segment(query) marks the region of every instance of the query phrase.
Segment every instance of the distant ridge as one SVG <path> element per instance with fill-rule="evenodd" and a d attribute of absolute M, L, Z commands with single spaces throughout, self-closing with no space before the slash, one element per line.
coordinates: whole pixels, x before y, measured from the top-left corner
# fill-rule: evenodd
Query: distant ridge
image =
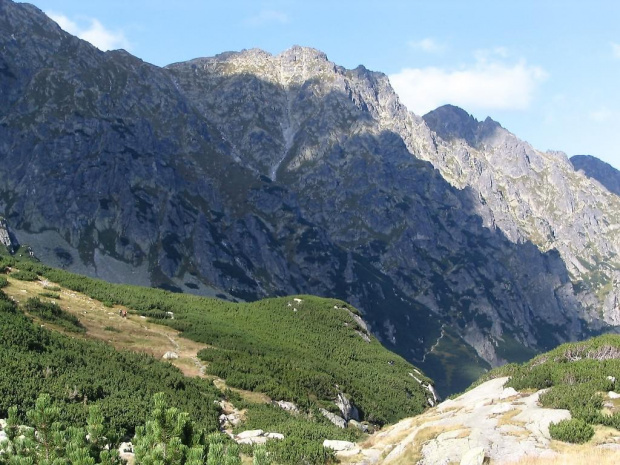
<path fill-rule="evenodd" d="M 610 191 L 620 196 L 620 171 L 615 168 L 611 165 L 591 155 L 575 155 L 569 159 L 577 171 L 581 171 L 587 176 L 598 181 Z"/>

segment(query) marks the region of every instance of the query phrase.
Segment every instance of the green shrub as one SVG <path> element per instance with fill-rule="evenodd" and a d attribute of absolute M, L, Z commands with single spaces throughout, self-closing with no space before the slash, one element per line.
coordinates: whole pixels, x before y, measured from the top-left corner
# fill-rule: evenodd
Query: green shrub
<path fill-rule="evenodd" d="M 61 289 L 61 287 L 56 285 L 47 285 L 43 287 L 45 290 L 55 292 L 59 292 Z"/>
<path fill-rule="evenodd" d="M 552 438 L 558 440 L 565 442 L 580 444 L 587 442 L 593 437 L 594 433 L 593 427 L 581 419 L 570 419 L 568 420 L 563 420 L 557 423 L 553 423 L 549 425 L 549 431 Z"/>
<path fill-rule="evenodd" d="M 19 270 L 17 271 L 12 273 L 11 276 L 12 277 L 19 280 L 26 281 L 35 281 L 39 279 L 37 274 L 34 272 L 26 270 Z"/>
<path fill-rule="evenodd" d="M 60 299 L 60 295 L 58 293 L 50 292 L 49 292 L 45 291 L 47 292 L 40 292 L 39 294 L 40 296 L 55 299 Z"/>
<path fill-rule="evenodd" d="M 4 288 L 4 287 L 8 286 L 9 283 L 6 277 L 4 276 L 0 276 L 0 288 Z"/>
<path fill-rule="evenodd" d="M 43 302 L 37 298 L 29 298 L 24 305 L 24 309 L 29 313 L 49 322 L 60 326 L 72 332 L 85 332 L 86 330 L 75 316 L 61 309 L 60 306 L 52 302 Z"/>

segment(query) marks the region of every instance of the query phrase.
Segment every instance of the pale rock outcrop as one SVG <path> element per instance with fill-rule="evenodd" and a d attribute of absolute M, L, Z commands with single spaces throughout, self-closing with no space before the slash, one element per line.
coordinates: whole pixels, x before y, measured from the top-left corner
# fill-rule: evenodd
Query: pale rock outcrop
<path fill-rule="evenodd" d="M 339 393 L 335 401 L 336 406 L 339 408 L 345 421 L 348 421 L 352 419 L 359 421 L 360 419 L 358 410 L 352 402 L 351 400 L 346 397 L 343 393 Z"/>
<path fill-rule="evenodd" d="M 321 408 L 319 410 L 322 414 L 324 416 L 335 425 L 341 428 L 346 428 L 347 424 L 346 420 L 343 418 L 325 409 Z"/>
<path fill-rule="evenodd" d="M 325 439 L 323 443 L 323 447 L 331 449 L 337 452 L 339 452 L 358 449 L 357 445 L 353 442 L 338 440 L 329 440 Z"/>

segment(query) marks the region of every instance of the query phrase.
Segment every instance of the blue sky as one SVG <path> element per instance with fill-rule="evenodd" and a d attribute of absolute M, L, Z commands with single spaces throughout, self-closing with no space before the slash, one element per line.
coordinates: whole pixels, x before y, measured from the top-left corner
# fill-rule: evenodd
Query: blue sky
<path fill-rule="evenodd" d="M 124 48 L 144 60 L 161 66 L 171 63 L 233 50 L 258 47 L 275 54 L 297 44 L 321 49 L 335 63 L 352 69 L 361 63 L 370 69 L 386 73 L 407 107 L 416 114 L 423 114 L 439 105 L 451 103 L 462 107 L 479 119 L 489 116 L 540 150 L 560 150 L 569 154 L 593 154 L 620 169 L 620 91 L 620 2 L 613 0 L 519 0 L 470 1 L 458 0 L 313 0 L 244 1 L 240 0 L 34 0 L 34 4 L 53 17 L 67 30 L 92 42 L 100 48 Z"/>

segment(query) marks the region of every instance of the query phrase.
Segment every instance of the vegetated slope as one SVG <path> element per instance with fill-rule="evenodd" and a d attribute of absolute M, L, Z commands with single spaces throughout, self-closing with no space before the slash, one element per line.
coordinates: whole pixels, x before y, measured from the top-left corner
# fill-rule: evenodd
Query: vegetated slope
<path fill-rule="evenodd" d="M 421 412 L 428 406 L 428 397 L 433 398 L 432 394 L 420 384 L 430 385 L 431 381 L 403 359 L 383 348 L 375 338 L 368 334 L 356 310 L 341 301 L 307 296 L 263 300 L 253 303 L 236 303 L 187 295 L 180 295 L 161 290 L 113 284 L 73 274 L 31 262 L 21 261 L 16 264 L 21 271 L 30 271 L 61 285 L 110 304 L 120 304 L 181 331 L 183 336 L 212 346 L 199 354 L 208 363 L 207 372 L 224 378 L 229 386 L 262 392 L 277 400 L 294 401 L 305 409 L 323 407 L 338 411 L 333 401 L 341 393 L 358 408 L 361 419 L 380 424 Z M 173 312 L 175 319 L 169 319 L 167 312 Z"/>
<path fill-rule="evenodd" d="M 620 195 L 620 172 L 612 166 L 593 156 L 589 155 L 575 155 L 570 158 L 570 162 L 574 166 L 575 170 L 580 171 L 590 178 L 594 179 L 599 182 L 609 190 L 617 195 Z"/>
<path fill-rule="evenodd" d="M 68 424 L 84 424 L 88 412 L 87 405 L 98 404 L 117 440 L 127 434 L 131 436 L 136 426 L 144 423 L 151 398 L 156 392 L 164 392 L 172 405 L 190 413 L 199 424 L 211 431 L 217 431 L 219 409 L 213 402 L 222 396 L 213 385 L 205 380 L 185 378 L 180 371 L 166 363 L 160 362 L 147 355 L 141 355 L 129 352 L 119 352 L 104 343 L 72 338 L 45 328 L 26 317 L 6 295 L 0 291 L 0 332 L 2 339 L 0 346 L 0 418 L 6 418 L 8 408 L 16 404 L 22 422 L 26 411 L 32 408 L 38 396 L 43 393 L 49 394 L 53 400 L 61 409 L 61 419 Z"/>
<path fill-rule="evenodd" d="M 616 267 L 618 199 L 567 166 L 558 154 L 540 154 L 490 120 L 480 132 L 474 120 L 463 136 L 442 133 L 437 127 L 451 112 L 439 112 L 434 123 L 412 115 L 399 102 L 385 75 L 359 67 L 351 71 L 338 66 L 317 50 L 295 47 L 275 57 L 254 49 L 157 68 L 121 51 L 104 53 L 66 33 L 34 7 L 0 0 L 0 44 L 3 48 L 0 67 L 0 208 L 21 241 L 32 245 L 43 261 L 109 279 L 252 300 L 267 296 L 309 294 L 339 298 L 357 306 L 381 343 L 424 368 L 445 393 L 462 389 L 489 366 L 524 358 L 564 341 L 583 337 L 618 321 L 613 279 Z"/>

